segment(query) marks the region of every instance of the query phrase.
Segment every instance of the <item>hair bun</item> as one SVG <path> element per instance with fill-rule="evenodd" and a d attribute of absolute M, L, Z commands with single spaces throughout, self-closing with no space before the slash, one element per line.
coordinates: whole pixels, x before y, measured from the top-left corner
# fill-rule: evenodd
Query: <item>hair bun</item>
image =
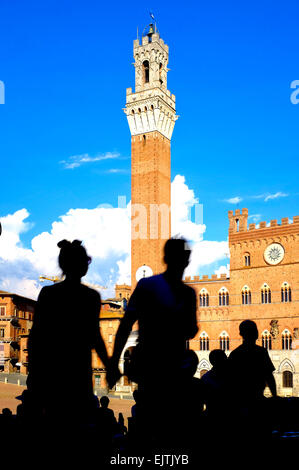
<path fill-rule="evenodd" d="M 73 240 L 72 245 L 72 246 L 77 247 L 81 246 L 82 242 L 83 241 L 77 240 Z"/>
<path fill-rule="evenodd" d="M 62 248 L 66 248 L 68 246 L 72 244 L 67 240 L 64 239 L 64 240 L 59 241 L 57 244 L 58 247 L 62 249 Z"/>

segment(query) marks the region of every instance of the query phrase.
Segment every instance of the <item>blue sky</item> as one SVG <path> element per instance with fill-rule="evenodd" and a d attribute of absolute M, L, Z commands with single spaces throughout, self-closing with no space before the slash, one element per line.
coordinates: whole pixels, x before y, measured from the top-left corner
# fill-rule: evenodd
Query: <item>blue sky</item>
<path fill-rule="evenodd" d="M 25 208 L 29 215 L 18 246 L 31 250 L 31 240 L 43 232 L 51 232 L 52 224 L 71 209 L 95 209 L 99 204 L 108 203 L 116 207 L 118 195 L 125 195 L 130 201 L 130 135 L 124 111 L 126 87 L 134 87 L 134 73 L 132 51 L 137 28 L 141 31 L 150 22 L 149 11 L 154 12 L 161 36 L 170 47 L 168 89 L 177 96 L 177 113 L 181 116 L 176 124 L 172 140 L 172 179 L 178 174 L 184 176 L 186 185 L 192 190 L 204 208 L 205 240 L 226 241 L 228 224 L 227 210 L 246 207 L 257 221 L 298 215 L 298 138 L 299 106 L 291 103 L 291 82 L 299 78 L 298 45 L 298 3 L 260 0 L 248 2 L 228 1 L 200 2 L 119 2 L 107 3 L 96 1 L 2 1 L 0 7 L 0 79 L 5 85 L 5 105 L 0 105 L 0 153 L 2 173 L 0 207 L 0 218 Z M 62 162 L 79 155 L 88 155 L 89 161 L 74 168 L 66 168 Z M 212 271 L 227 261 L 218 260 L 205 270 Z"/>

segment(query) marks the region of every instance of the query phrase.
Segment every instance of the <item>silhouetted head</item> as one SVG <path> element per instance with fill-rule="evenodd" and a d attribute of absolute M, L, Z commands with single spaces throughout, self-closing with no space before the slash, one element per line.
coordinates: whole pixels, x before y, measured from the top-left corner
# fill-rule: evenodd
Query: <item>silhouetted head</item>
<path fill-rule="evenodd" d="M 109 403 L 110 401 L 108 397 L 106 396 L 102 396 L 100 399 L 100 403 L 102 408 L 108 408 Z"/>
<path fill-rule="evenodd" d="M 190 248 L 187 242 L 184 238 L 177 238 L 173 237 L 166 241 L 164 248 L 164 261 L 167 266 L 167 270 L 179 274 L 181 277 L 185 269 L 188 266 L 191 252 Z"/>
<path fill-rule="evenodd" d="M 3 408 L 2 411 L 2 415 L 5 416 L 10 416 L 12 415 L 12 411 L 8 408 Z"/>
<path fill-rule="evenodd" d="M 192 350 L 186 350 L 185 355 L 182 366 L 183 372 L 186 376 L 191 377 L 193 377 L 196 372 L 199 360 L 197 354 Z"/>
<path fill-rule="evenodd" d="M 245 342 L 255 342 L 258 338 L 258 331 L 257 326 L 255 322 L 251 320 L 244 320 L 239 326 L 239 330 L 240 334 Z"/>
<path fill-rule="evenodd" d="M 65 240 L 63 240 L 58 243 L 58 247 L 60 248 L 60 252 L 58 260 L 60 268 L 62 269 L 63 273 L 66 277 L 79 278 L 84 277 L 88 270 L 88 266 L 91 262 L 91 258 L 87 254 L 85 248 L 81 245 L 82 241 L 76 240 L 72 242 Z"/>
<path fill-rule="evenodd" d="M 214 349 L 216 350 L 212 350 L 209 355 L 209 360 L 213 367 L 219 369 L 223 368 L 224 365 L 227 360 L 227 356 L 223 350 L 219 349 Z"/>

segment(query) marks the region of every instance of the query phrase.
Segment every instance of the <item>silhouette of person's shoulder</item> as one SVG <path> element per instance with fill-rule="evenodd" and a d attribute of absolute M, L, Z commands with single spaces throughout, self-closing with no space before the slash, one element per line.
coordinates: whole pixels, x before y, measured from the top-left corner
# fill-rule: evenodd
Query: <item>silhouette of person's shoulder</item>
<path fill-rule="evenodd" d="M 230 353 L 229 359 L 230 363 L 241 367 L 246 363 L 251 363 L 252 365 L 256 365 L 260 369 L 266 369 L 270 371 L 276 370 L 275 369 L 269 355 L 267 350 L 263 347 L 255 344 L 249 346 L 245 344 L 242 344 Z"/>
<path fill-rule="evenodd" d="M 41 290 L 39 295 L 39 299 L 50 296 L 57 296 L 64 295 L 66 291 L 70 291 L 77 295 L 77 294 L 95 299 L 100 301 L 101 297 L 99 293 L 95 290 L 81 283 L 75 286 L 64 281 L 58 282 L 50 286 L 44 286 Z"/>
<path fill-rule="evenodd" d="M 144 288 L 151 288 L 160 285 L 160 284 L 165 282 L 163 274 L 159 274 L 151 276 L 142 278 L 141 278 L 138 283 L 138 286 Z"/>

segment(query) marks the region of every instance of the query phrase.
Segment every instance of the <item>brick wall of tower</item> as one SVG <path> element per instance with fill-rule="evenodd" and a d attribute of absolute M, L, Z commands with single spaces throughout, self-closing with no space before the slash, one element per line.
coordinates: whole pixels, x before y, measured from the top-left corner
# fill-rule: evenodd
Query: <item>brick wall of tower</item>
<path fill-rule="evenodd" d="M 132 216 L 132 236 L 131 247 L 132 251 L 131 255 L 132 263 L 131 271 L 132 275 L 132 288 L 136 283 L 136 270 L 144 264 L 150 266 L 155 274 L 161 272 L 165 267 L 163 261 L 163 247 L 166 240 L 170 235 L 170 210 L 171 196 L 170 189 L 171 185 L 170 176 L 170 141 L 157 131 L 135 136 L 132 136 L 132 166 L 131 183 L 132 205 L 136 204 L 141 204 L 144 208 L 146 216 L 146 229 L 143 235 L 141 234 L 140 227 L 136 226 L 136 217 L 140 216 L 139 212 Z M 154 234 L 155 230 L 155 220 L 151 213 L 151 205 L 159 205 L 164 204 L 169 217 L 165 216 L 164 223 L 161 219 L 161 215 L 159 215 L 156 235 Z"/>

